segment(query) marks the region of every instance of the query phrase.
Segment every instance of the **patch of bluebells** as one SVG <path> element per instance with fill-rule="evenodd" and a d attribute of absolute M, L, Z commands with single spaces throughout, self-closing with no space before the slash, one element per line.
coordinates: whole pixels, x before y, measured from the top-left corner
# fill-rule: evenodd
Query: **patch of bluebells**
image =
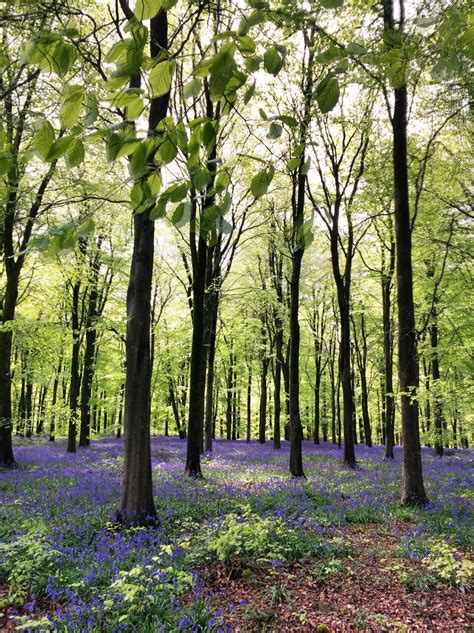
<path fill-rule="evenodd" d="M 433 456 L 431 449 L 422 449 L 424 474 L 430 505 L 424 511 L 400 509 L 399 498 L 401 483 L 401 448 L 395 448 L 395 460 L 384 460 L 383 447 L 355 447 L 360 469 L 353 471 L 342 466 L 342 450 L 330 443 L 303 442 L 305 481 L 289 479 L 287 469 L 289 448 L 286 442 L 278 452 L 269 444 L 223 441 L 214 441 L 214 451 L 206 456 L 203 465 L 204 481 L 191 481 L 184 473 L 186 444 L 179 438 L 156 438 L 151 439 L 156 501 L 160 522 L 154 528 L 119 531 L 110 524 L 119 498 L 124 441 L 113 439 L 96 440 L 91 447 L 72 455 L 66 453 L 63 443 L 34 443 L 23 440 L 15 450 L 20 469 L 2 472 L 0 482 L 0 541 L 12 542 L 22 535 L 42 536 L 53 552 L 58 552 L 57 573 L 49 578 L 43 594 L 55 608 L 55 621 L 66 629 L 74 622 L 87 630 L 102 631 L 103 606 L 98 596 L 118 578 L 120 573 L 138 564 L 147 566 L 163 545 L 191 536 L 198 529 L 217 529 L 228 512 L 240 513 L 246 505 L 263 517 L 279 518 L 291 529 L 314 532 L 324 540 L 349 523 L 386 520 L 410 515 L 418 524 L 405 544 L 405 555 L 412 558 L 426 556 L 422 548 L 423 537 L 430 532 L 463 535 L 472 518 L 472 507 L 468 496 L 473 474 L 472 450 L 455 451 L 441 460 Z M 183 553 L 181 548 L 175 547 L 169 564 L 178 565 Z M 37 607 L 33 595 L 22 608 L 34 613 Z M 179 601 L 170 600 L 170 611 L 178 612 L 181 608 Z M 199 581 L 195 578 L 194 600 L 199 598 Z M 114 596 L 118 606 L 121 596 Z"/>

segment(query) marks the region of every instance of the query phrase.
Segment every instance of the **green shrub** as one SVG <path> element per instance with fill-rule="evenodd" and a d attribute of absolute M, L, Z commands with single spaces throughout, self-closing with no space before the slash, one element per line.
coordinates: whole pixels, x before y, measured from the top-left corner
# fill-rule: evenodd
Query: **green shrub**
<path fill-rule="evenodd" d="M 244 560 L 273 561 L 289 561 L 301 558 L 306 552 L 309 546 L 297 531 L 287 528 L 281 519 L 267 518 L 261 518 L 247 507 L 242 516 L 230 514 L 225 518 L 220 528 L 210 538 L 207 545 L 207 550 L 222 562 L 228 562 L 235 559 Z"/>
<path fill-rule="evenodd" d="M 445 541 L 434 543 L 431 546 L 429 555 L 423 559 L 422 563 L 430 573 L 432 573 L 442 584 L 449 584 L 464 592 L 468 589 L 471 577 L 474 569 L 474 565 L 470 560 L 462 558 L 455 548 Z"/>
<path fill-rule="evenodd" d="M 158 616 L 161 624 L 165 624 L 171 616 L 170 612 L 172 599 L 178 599 L 193 587 L 193 578 L 191 574 L 181 569 L 172 566 L 167 556 L 171 555 L 171 546 L 162 546 L 162 555 L 153 557 L 147 565 L 140 564 L 135 566 L 128 571 L 121 571 L 118 579 L 110 587 L 109 593 L 111 597 L 104 599 L 104 605 L 111 620 L 132 626 L 149 622 L 153 616 Z M 113 596 L 121 596 L 121 600 L 116 600 Z"/>
<path fill-rule="evenodd" d="M 41 595 L 47 587 L 48 578 L 56 573 L 61 554 L 52 548 L 43 537 L 35 538 L 29 535 L 24 535 L 9 543 L 0 544 L 0 582 L 5 582 L 8 586 L 8 598 L 10 602 L 21 603 L 31 594 Z"/>

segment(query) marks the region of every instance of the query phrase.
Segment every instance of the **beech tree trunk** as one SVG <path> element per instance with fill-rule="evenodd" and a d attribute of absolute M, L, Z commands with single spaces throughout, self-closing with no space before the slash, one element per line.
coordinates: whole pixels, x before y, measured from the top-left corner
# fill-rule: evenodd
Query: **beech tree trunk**
<path fill-rule="evenodd" d="M 67 444 L 67 453 L 76 453 L 77 418 L 80 383 L 79 363 L 80 343 L 79 320 L 79 303 L 80 281 L 75 281 L 72 286 L 72 305 L 71 312 L 72 348 L 70 374 L 69 405 L 68 435 Z"/>
<path fill-rule="evenodd" d="M 430 339 L 432 355 L 431 358 L 432 380 L 432 388 L 434 395 L 433 399 L 434 405 L 434 428 L 435 432 L 434 451 L 436 456 L 442 457 L 444 453 L 443 436 L 443 415 L 441 397 L 438 391 L 439 387 L 440 374 L 438 348 L 438 325 L 436 300 L 433 306 L 431 318 L 430 331 Z"/>
<path fill-rule="evenodd" d="M 251 435 L 251 404 L 252 382 L 252 369 L 250 364 L 248 368 L 247 392 L 247 418 L 246 437 L 246 441 L 250 443 Z"/>
<path fill-rule="evenodd" d="M 403 450 L 403 472 L 402 503 L 408 505 L 424 506 L 428 501 L 423 482 L 419 426 L 419 418 L 417 392 L 419 384 L 418 361 L 413 293 L 412 250 L 412 238 L 409 199 L 407 153 L 407 87 L 404 85 L 394 89 L 395 104 L 392 118 L 393 148 L 394 201 L 397 265 L 398 347 L 398 361 L 401 398 L 401 413 Z M 393 0 L 384 0 L 384 25 L 387 32 L 391 33 L 394 29 Z M 403 20 L 399 20 L 399 30 L 403 31 Z M 402 8 L 404 0 L 399 0 Z"/>
<path fill-rule="evenodd" d="M 189 400 L 190 401 L 188 422 L 186 472 L 191 476 L 197 478 L 202 477 L 200 461 L 201 445 L 200 435 L 202 431 L 204 411 L 204 402 L 205 396 L 203 379 L 204 361 L 205 292 L 207 245 L 200 232 L 198 240 L 197 259 L 194 271 L 193 290 L 193 326 L 191 356 Z"/>
<path fill-rule="evenodd" d="M 259 429 L 258 440 L 260 444 L 264 444 L 266 440 L 266 427 L 267 405 L 267 377 L 269 360 L 267 352 L 267 339 L 265 326 L 262 320 L 261 336 L 262 334 L 262 354 L 260 380 L 260 395 L 259 418 Z"/>
<path fill-rule="evenodd" d="M 384 364 L 384 427 L 385 449 L 385 457 L 394 459 L 394 454 L 393 450 L 395 441 L 394 434 L 394 418 L 395 412 L 393 392 L 393 338 L 391 314 L 391 278 L 383 274 L 382 283 L 383 334 Z"/>
<path fill-rule="evenodd" d="M 151 389 L 150 322 L 154 248 L 154 223 L 150 218 L 150 208 L 133 217 L 134 238 L 131 268 L 127 293 L 126 375 L 125 384 L 124 434 L 124 475 L 122 496 L 116 518 L 125 525 L 142 524 L 155 520 L 156 514 L 153 497 L 150 441 Z M 163 50 L 168 49 L 168 24 L 166 11 L 162 10 L 150 21 L 150 49 L 151 57 L 155 57 Z M 151 101 L 148 125 L 148 136 L 155 137 L 158 123 L 167 116 L 169 93 Z M 128 20 L 134 19 L 125 0 L 119 0 Z M 152 156 L 150 156 L 150 168 L 155 169 Z"/>

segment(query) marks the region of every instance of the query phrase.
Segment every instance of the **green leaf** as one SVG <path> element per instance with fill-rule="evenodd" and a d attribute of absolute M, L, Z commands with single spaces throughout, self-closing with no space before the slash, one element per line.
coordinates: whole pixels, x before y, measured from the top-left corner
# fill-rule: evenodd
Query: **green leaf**
<path fill-rule="evenodd" d="M 306 146 L 305 143 L 301 143 L 303 144 L 300 144 L 293 149 L 291 153 L 292 157 L 296 158 L 300 157 L 303 153 Z"/>
<path fill-rule="evenodd" d="M 178 150 L 177 146 L 166 136 L 164 140 L 160 145 L 158 151 L 159 157 L 163 164 L 168 164 L 172 162 L 176 158 Z"/>
<path fill-rule="evenodd" d="M 287 170 L 290 172 L 294 171 L 295 170 L 299 167 L 300 163 L 300 159 L 298 158 L 294 158 L 287 161 L 286 166 Z"/>
<path fill-rule="evenodd" d="M 251 13 L 243 18 L 242 19 L 239 24 L 238 30 L 238 34 L 243 35 L 247 34 L 250 28 L 255 25 L 261 22 L 265 19 L 265 13 L 257 8 Z"/>
<path fill-rule="evenodd" d="M 80 139 L 75 139 L 75 141 L 67 152 L 65 158 L 67 166 L 71 168 L 77 166 L 83 162 L 85 155 L 85 151 L 83 143 Z"/>
<path fill-rule="evenodd" d="M 134 14 L 138 20 L 147 20 L 155 17 L 162 7 L 164 1 L 160 0 L 136 0 L 134 10 Z"/>
<path fill-rule="evenodd" d="M 308 158 L 303 164 L 301 170 L 301 174 L 304 176 L 306 176 L 309 172 L 311 164 L 311 160 L 309 156 Z"/>
<path fill-rule="evenodd" d="M 230 209 L 232 204 L 232 199 L 231 194 L 227 191 L 223 197 L 220 202 L 221 215 L 225 215 Z"/>
<path fill-rule="evenodd" d="M 180 202 L 186 197 L 189 187 L 188 183 L 175 183 L 170 186 L 163 192 L 162 197 L 166 198 L 170 202 Z"/>
<path fill-rule="evenodd" d="M 117 62 L 124 59 L 127 51 L 132 41 L 130 38 L 126 38 L 115 43 L 113 45 L 106 55 L 106 61 L 110 63 Z"/>
<path fill-rule="evenodd" d="M 236 41 L 238 47 L 243 56 L 251 55 L 255 52 L 256 48 L 256 44 L 254 39 L 247 35 L 238 36 Z"/>
<path fill-rule="evenodd" d="M 282 134 L 283 130 L 283 127 L 277 123 L 273 122 L 271 122 L 268 134 L 267 133 L 267 138 L 271 139 L 275 139 L 279 138 Z"/>
<path fill-rule="evenodd" d="M 298 121 L 293 117 L 285 115 L 280 115 L 276 117 L 276 119 L 287 125 L 291 128 L 296 128 L 298 125 Z"/>
<path fill-rule="evenodd" d="M 284 62 L 283 57 L 276 46 L 271 46 L 265 51 L 263 59 L 264 61 L 264 67 L 266 71 L 275 76 L 277 75 L 283 66 Z"/>
<path fill-rule="evenodd" d="M 85 237 L 93 233 L 95 228 L 95 224 L 93 218 L 89 216 L 78 226 L 75 232 L 76 237 Z"/>
<path fill-rule="evenodd" d="M 210 88 L 212 95 L 218 97 L 224 96 L 225 90 L 227 85 L 234 75 L 234 72 L 238 69 L 234 59 L 235 51 L 235 46 L 232 42 L 228 44 L 224 44 L 212 60 L 209 70 L 211 75 Z"/>
<path fill-rule="evenodd" d="M 321 64 L 328 65 L 344 57 L 344 51 L 340 47 L 336 46 L 332 46 L 316 56 L 316 61 Z"/>
<path fill-rule="evenodd" d="M 141 143 L 138 147 L 133 153 L 128 165 L 129 171 L 132 178 L 136 180 L 142 176 L 147 172 L 147 148 L 145 143 Z"/>
<path fill-rule="evenodd" d="M 385 53 L 380 58 L 381 62 L 386 65 L 386 72 L 392 86 L 392 87 L 397 88 L 402 87 L 406 82 L 406 75 L 407 63 L 404 56 L 403 50 L 397 48 L 393 48 Z"/>
<path fill-rule="evenodd" d="M 161 176 L 159 171 L 154 171 L 148 177 L 146 181 L 148 187 L 150 191 L 153 196 L 157 196 L 159 194 L 161 187 Z"/>
<path fill-rule="evenodd" d="M 429 17 L 420 17 L 415 19 L 414 21 L 417 26 L 421 28 L 428 28 L 438 22 L 439 16 L 431 16 Z"/>
<path fill-rule="evenodd" d="M 368 53 L 367 49 L 363 46 L 358 44 L 355 42 L 351 42 L 346 46 L 346 50 L 349 54 L 358 56 L 359 55 L 365 55 Z"/>
<path fill-rule="evenodd" d="M 215 193 L 220 193 L 226 189 L 228 187 L 230 179 L 228 173 L 224 171 L 219 173 L 215 180 L 215 181 L 213 189 Z"/>
<path fill-rule="evenodd" d="M 254 79 L 254 81 L 247 89 L 244 94 L 243 98 L 244 104 L 248 104 L 255 92 L 256 86 L 256 82 Z"/>
<path fill-rule="evenodd" d="M 60 77 L 64 77 L 68 73 L 72 66 L 78 55 L 76 47 L 70 44 L 63 42 L 59 42 L 56 47 L 54 52 L 53 59 L 54 62 L 53 67 L 55 71 Z"/>
<path fill-rule="evenodd" d="M 86 104 L 86 113 L 84 119 L 84 125 L 89 126 L 93 124 L 96 120 L 98 116 L 98 106 L 96 94 L 91 92 L 87 95 Z"/>
<path fill-rule="evenodd" d="M 171 217 L 171 221 L 176 228 L 181 228 L 189 222 L 191 213 L 191 201 L 186 201 L 178 204 Z"/>
<path fill-rule="evenodd" d="M 331 111 L 336 105 L 339 99 L 340 92 L 338 79 L 334 75 L 330 73 L 320 82 L 316 89 L 315 94 L 320 110 L 323 114 Z"/>
<path fill-rule="evenodd" d="M 55 140 L 55 135 L 54 130 L 50 122 L 44 119 L 34 121 L 34 126 L 37 131 L 33 141 L 33 147 L 40 158 L 45 161 Z"/>
<path fill-rule="evenodd" d="M 330 9 L 342 7 L 344 3 L 344 0 L 319 0 L 320 4 L 325 8 L 330 8 Z"/>
<path fill-rule="evenodd" d="M 202 86 L 201 82 L 199 78 L 194 78 L 185 85 L 183 89 L 183 98 L 186 100 L 197 97 L 201 90 Z"/>
<path fill-rule="evenodd" d="M 208 185 L 211 180 L 211 175 L 209 171 L 206 167 L 200 167 L 192 176 L 192 180 L 194 187 L 198 190 L 202 190 Z"/>
<path fill-rule="evenodd" d="M 52 162 L 58 159 L 66 154 L 71 147 L 75 140 L 73 136 L 65 136 L 55 141 L 52 146 L 45 159 L 46 162 Z"/>
<path fill-rule="evenodd" d="M 256 174 L 251 181 L 250 190 L 255 199 L 258 199 L 266 193 L 274 175 L 274 168 L 272 167 L 267 168 L 269 169 L 265 169 Z"/>
<path fill-rule="evenodd" d="M 175 62 L 167 60 L 156 64 L 151 70 L 148 77 L 153 99 L 165 95 L 169 93 L 175 66 Z"/>
<path fill-rule="evenodd" d="M 200 223 L 200 227 L 202 231 L 210 231 L 214 229 L 216 225 L 216 221 L 221 215 L 220 209 L 218 205 L 212 205 L 206 208 L 205 208 L 201 216 Z"/>
<path fill-rule="evenodd" d="M 258 56 L 254 56 L 245 58 L 244 64 L 247 71 L 251 73 L 255 73 L 259 69 L 261 64 L 263 60 L 261 56 L 257 55 Z"/>
<path fill-rule="evenodd" d="M 67 129 L 73 127 L 77 124 L 81 113 L 83 96 L 85 91 L 84 87 L 77 85 L 71 85 L 65 87 L 62 94 L 61 101 L 62 105 L 60 111 L 60 120 L 63 127 Z"/>
<path fill-rule="evenodd" d="M 133 186 L 130 192 L 130 200 L 132 208 L 135 210 L 139 208 L 142 202 L 144 195 L 143 189 L 141 183 L 137 181 Z"/>

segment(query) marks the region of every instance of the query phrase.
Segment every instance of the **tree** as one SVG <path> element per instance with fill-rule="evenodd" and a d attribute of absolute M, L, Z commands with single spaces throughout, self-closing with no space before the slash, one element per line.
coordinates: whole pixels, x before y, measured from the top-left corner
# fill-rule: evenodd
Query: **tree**
<path fill-rule="evenodd" d="M 393 136 L 393 169 L 396 248 L 398 324 L 398 367 L 401 403 L 401 414 L 404 452 L 403 461 L 403 479 L 402 504 L 424 506 L 428 501 L 423 482 L 418 416 L 417 389 L 419 384 L 417 348 L 413 292 L 412 253 L 412 237 L 410 213 L 407 154 L 407 87 L 404 77 L 396 80 L 394 90 L 394 110 L 390 116 Z M 395 26 L 393 0 L 383 0 L 383 12 L 385 41 L 389 50 L 394 50 L 397 35 L 403 35 L 404 19 L 404 0 L 399 0 L 400 16 L 397 30 Z"/>

